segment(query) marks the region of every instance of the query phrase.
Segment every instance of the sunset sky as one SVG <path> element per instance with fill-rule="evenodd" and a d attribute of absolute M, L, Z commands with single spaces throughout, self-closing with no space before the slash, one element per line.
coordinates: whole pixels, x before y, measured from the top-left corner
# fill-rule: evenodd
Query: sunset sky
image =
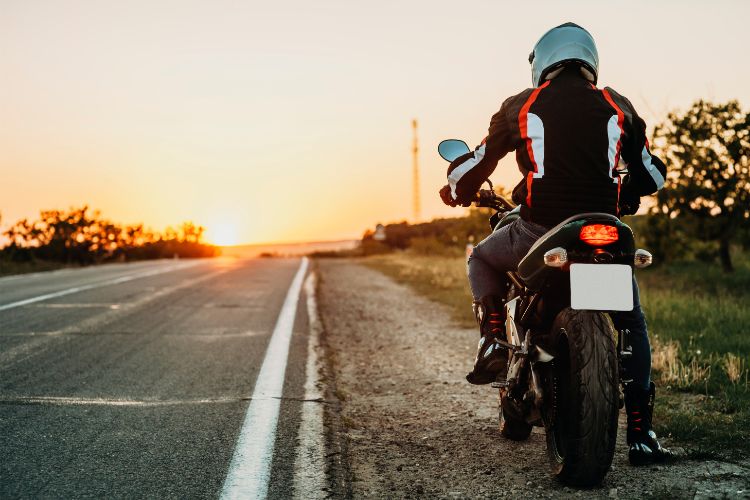
<path fill-rule="evenodd" d="M 748 61 L 750 1 L 640 1 L 520 2 L 482 1 L 216 1 L 1 1 L 0 6 L 0 208 L 2 228 L 22 217 L 33 217 L 40 210 L 88 203 L 110 218 L 125 223 L 142 221 L 156 230 L 189 219 L 206 226 L 211 240 L 223 243 L 323 240 L 356 237 L 376 223 L 411 217 L 411 118 L 420 119 L 423 218 L 459 214 L 441 203 L 436 192 L 445 182 L 446 165 L 435 152 L 441 138 L 463 137 L 472 145 L 482 140 L 491 116 L 506 97 L 530 86 L 529 52 L 543 31 L 569 20 L 586 27 L 597 40 L 601 62 L 599 82 L 627 95 L 651 125 L 672 109 L 687 107 L 695 98 L 736 99 L 750 108 L 750 67 Z M 520 177 L 511 157 L 504 159 L 493 178 L 509 187 Z"/>

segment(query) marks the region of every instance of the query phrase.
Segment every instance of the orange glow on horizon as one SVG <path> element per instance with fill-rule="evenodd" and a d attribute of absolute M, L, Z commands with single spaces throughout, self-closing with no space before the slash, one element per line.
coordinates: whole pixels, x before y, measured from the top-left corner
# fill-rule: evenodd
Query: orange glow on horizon
<path fill-rule="evenodd" d="M 242 243 L 239 237 L 239 230 L 237 224 L 231 221 L 223 220 L 210 225 L 206 229 L 206 241 L 211 244 L 222 247 L 238 245 Z"/>
<path fill-rule="evenodd" d="M 205 241 L 219 246 L 356 239 L 375 225 L 412 219 L 412 118 L 418 118 L 421 219 L 461 216 L 465 211 L 443 205 L 437 192 L 446 182 L 447 164 L 437 155 L 437 144 L 445 138 L 462 138 L 473 148 L 485 135 L 491 118 L 504 100 L 530 86 L 528 54 L 542 32 L 565 21 L 575 21 L 595 35 L 601 60 L 599 87 L 610 85 L 631 99 L 650 128 L 674 109 L 685 109 L 698 97 L 720 102 L 737 98 L 745 109 L 750 103 L 750 66 L 736 63 L 746 59 L 746 21 L 750 16 L 750 2 L 680 2 L 602 2 L 542 0 L 534 15 L 512 23 L 524 10 L 517 2 L 469 1 L 461 10 L 483 14 L 472 18 L 472 37 L 446 36 L 456 30 L 456 9 L 436 2 L 302 2 L 179 2 L 180 9 L 163 2 L 34 2 L 4 1 L 0 22 L 3 124 L 0 144 L 0 235 L 19 220 L 37 218 L 39 211 L 87 205 L 101 211 L 109 220 L 159 229 L 190 221 L 206 228 Z M 509 153 L 492 176 L 494 184 L 510 190 L 523 178 Z M 619 25 L 634 26 L 647 35 L 624 42 L 611 23 L 616 11 Z"/>

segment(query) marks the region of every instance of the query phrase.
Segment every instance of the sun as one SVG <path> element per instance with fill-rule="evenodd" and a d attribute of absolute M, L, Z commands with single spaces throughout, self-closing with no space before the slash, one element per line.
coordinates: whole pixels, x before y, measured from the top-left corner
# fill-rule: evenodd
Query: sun
<path fill-rule="evenodd" d="M 207 227 L 206 238 L 210 243 L 219 246 L 231 246 L 239 244 L 239 235 L 237 226 L 231 222 L 224 221 L 222 222 L 215 223 Z"/>

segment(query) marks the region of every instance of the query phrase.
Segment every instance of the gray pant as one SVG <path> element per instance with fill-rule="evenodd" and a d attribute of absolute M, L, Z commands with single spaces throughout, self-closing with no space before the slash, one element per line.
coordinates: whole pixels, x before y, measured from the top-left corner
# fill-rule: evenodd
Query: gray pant
<path fill-rule="evenodd" d="M 468 276 L 474 300 L 478 301 L 487 295 L 505 297 L 507 282 L 504 272 L 516 270 L 519 263 L 537 239 L 548 231 L 545 227 L 519 219 L 492 233 L 474 248 L 468 260 Z M 630 333 L 629 340 L 633 350 L 633 354 L 625 368 L 636 384 L 648 389 L 650 383 L 651 355 L 646 322 L 640 303 L 638 284 L 633 278 L 634 307 L 633 311 L 617 312 L 610 315 L 617 330 L 628 329 Z"/>
<path fill-rule="evenodd" d="M 519 263 L 534 243 L 548 231 L 545 227 L 519 219 L 494 232 L 475 246 L 469 258 L 468 265 L 468 275 L 473 296 L 475 301 L 479 301 L 484 296 L 505 296 L 506 279 L 504 273 L 508 271 L 515 271 Z"/>

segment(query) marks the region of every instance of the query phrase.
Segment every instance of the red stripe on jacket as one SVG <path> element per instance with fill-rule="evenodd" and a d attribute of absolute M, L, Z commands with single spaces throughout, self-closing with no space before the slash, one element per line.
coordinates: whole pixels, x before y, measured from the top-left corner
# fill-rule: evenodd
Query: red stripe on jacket
<path fill-rule="evenodd" d="M 618 119 L 618 126 L 620 130 L 620 137 L 618 140 L 616 147 L 616 152 L 612 175 L 617 175 L 618 188 L 617 197 L 617 205 L 616 209 L 619 216 L 619 201 L 621 185 L 621 178 L 615 172 L 619 163 L 621 150 L 622 138 L 624 134 L 623 124 L 624 122 L 624 114 L 621 108 L 615 103 L 610 94 L 606 89 L 602 89 L 601 92 L 607 101 L 616 111 Z"/>
<path fill-rule="evenodd" d="M 531 141 L 528 135 L 528 113 L 531 106 L 533 104 L 541 90 L 549 85 L 550 81 L 549 80 L 541 86 L 535 89 L 519 111 L 518 120 L 521 137 L 521 139 L 525 141 L 528 155 L 533 166 L 533 171 L 530 171 L 527 175 L 527 192 L 526 205 L 531 208 L 531 196 L 532 190 L 533 174 L 538 171 L 538 166 L 535 160 Z"/>
<path fill-rule="evenodd" d="M 614 101 L 609 93 L 606 89 L 602 89 L 601 91 L 607 101 L 615 110 L 617 114 L 618 120 L 618 126 L 620 130 L 620 138 L 618 141 L 616 148 L 616 153 L 614 165 L 615 170 L 619 163 L 620 153 L 622 141 L 622 137 L 624 132 L 623 128 L 624 118 L 624 114 L 620 107 Z"/>

